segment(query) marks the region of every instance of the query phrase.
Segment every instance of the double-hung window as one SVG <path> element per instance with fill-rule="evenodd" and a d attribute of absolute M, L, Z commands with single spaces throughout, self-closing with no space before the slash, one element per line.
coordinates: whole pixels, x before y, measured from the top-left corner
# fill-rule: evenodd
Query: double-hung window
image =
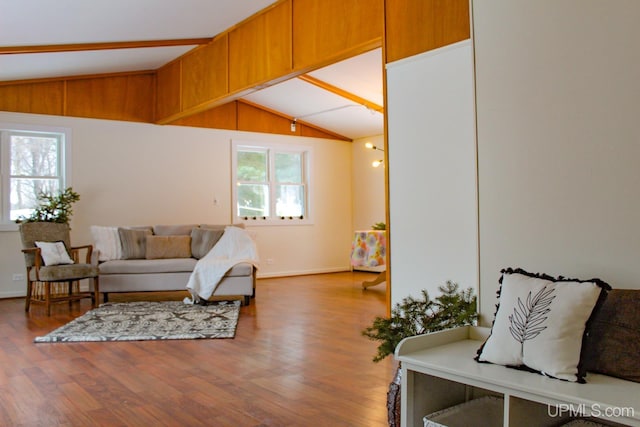
<path fill-rule="evenodd" d="M 309 207 L 309 172 L 308 168 L 310 153 L 309 147 L 298 145 L 257 144 L 233 141 L 233 175 L 235 184 L 233 194 L 234 217 L 236 221 L 254 224 L 294 224 L 309 223 L 310 216 Z"/>
<path fill-rule="evenodd" d="M 38 203 L 38 198 L 41 193 L 56 193 L 64 189 L 68 184 L 66 177 L 66 146 L 69 142 L 69 131 L 65 129 L 52 128 L 29 127 L 22 125 L 10 125 L 0 124 L 0 159 L 1 181 L 0 191 L 2 210 L 0 214 L 2 229 L 12 229 L 9 225 L 22 216 L 28 217 Z"/>

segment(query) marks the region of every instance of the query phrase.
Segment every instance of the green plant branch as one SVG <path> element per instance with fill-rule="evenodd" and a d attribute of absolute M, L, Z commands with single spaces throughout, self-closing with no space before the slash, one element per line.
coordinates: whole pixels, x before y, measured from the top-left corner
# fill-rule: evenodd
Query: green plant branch
<path fill-rule="evenodd" d="M 421 291 L 421 300 L 410 296 L 395 305 L 389 318 L 381 317 L 376 317 L 371 325 L 363 330 L 362 334 L 372 340 L 381 342 L 373 359 L 376 363 L 394 353 L 396 347 L 403 338 L 465 325 L 475 324 L 477 317 L 476 303 L 477 299 L 473 294 L 474 289 L 470 288 L 460 291 L 458 284 L 448 280 L 444 285 L 438 288 L 442 294 L 432 300 L 426 290 Z"/>
<path fill-rule="evenodd" d="M 80 199 L 80 195 L 74 191 L 70 186 L 56 195 L 49 193 L 40 193 L 38 196 L 39 204 L 29 217 L 20 216 L 15 223 L 32 222 L 42 222 L 69 223 L 73 212 L 72 205 Z"/>

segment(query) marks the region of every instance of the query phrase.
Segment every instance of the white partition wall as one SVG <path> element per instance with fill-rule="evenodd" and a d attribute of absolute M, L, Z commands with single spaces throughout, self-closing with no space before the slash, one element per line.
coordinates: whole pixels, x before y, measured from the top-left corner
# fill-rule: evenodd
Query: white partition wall
<path fill-rule="evenodd" d="M 456 44 L 399 61 L 387 65 L 389 186 L 392 305 L 408 295 L 417 296 L 422 289 L 427 289 L 432 298 L 438 294 L 437 288 L 448 280 L 456 281 L 463 288 L 472 287 L 477 289 L 478 265 L 475 128 L 472 53 L 471 41 L 467 40 Z"/>
<path fill-rule="evenodd" d="M 599 277 L 617 288 L 640 288 L 640 82 L 640 1 L 632 0 L 473 0 L 473 9 L 476 68 L 479 175 L 481 282 L 483 323 L 489 324 L 493 317 L 499 269 L 506 267 L 521 267 L 532 271 L 585 279 Z"/>

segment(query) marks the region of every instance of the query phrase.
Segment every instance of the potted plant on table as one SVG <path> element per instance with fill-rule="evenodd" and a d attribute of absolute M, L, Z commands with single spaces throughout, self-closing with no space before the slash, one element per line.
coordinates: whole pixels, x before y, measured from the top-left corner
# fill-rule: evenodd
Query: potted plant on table
<path fill-rule="evenodd" d="M 451 281 L 447 281 L 445 285 L 438 287 L 441 294 L 432 300 L 425 289 L 421 291 L 421 298 L 406 297 L 392 309 L 390 317 L 376 317 L 371 325 L 363 330 L 362 334 L 372 340 L 381 341 L 373 361 L 378 362 L 393 354 L 396 347 L 404 338 L 461 326 L 475 324 L 477 319 L 476 298 L 473 294 L 473 289 L 459 290 L 459 285 Z M 395 427 L 400 425 L 400 398 L 401 368 L 399 364 L 394 379 L 390 384 L 387 396 L 387 405 L 389 426 Z"/>

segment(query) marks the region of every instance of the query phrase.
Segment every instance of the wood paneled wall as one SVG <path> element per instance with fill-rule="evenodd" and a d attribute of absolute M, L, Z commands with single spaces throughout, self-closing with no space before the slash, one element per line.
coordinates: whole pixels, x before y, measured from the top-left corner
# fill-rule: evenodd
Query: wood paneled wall
<path fill-rule="evenodd" d="M 174 121 L 172 125 L 188 126 L 267 133 L 335 139 L 350 141 L 349 138 L 316 127 L 302 121 L 297 121 L 296 132 L 291 132 L 291 118 L 278 113 L 244 101 L 232 101 L 232 102 Z"/>
<path fill-rule="evenodd" d="M 40 82 L 6 85 L 0 85 L 0 110 L 7 111 L 41 114 L 60 115 L 64 115 L 64 105 L 65 81 L 52 81 L 50 82 Z"/>
<path fill-rule="evenodd" d="M 152 122 L 154 117 L 153 111 L 155 100 L 155 72 L 143 72 L 99 77 L 70 78 L 52 81 L 0 85 L 0 110 L 30 113 L 82 117 L 142 122 Z"/>
<path fill-rule="evenodd" d="M 235 93 L 245 89 L 250 89 L 289 74 L 292 70 L 292 43 L 291 18 L 292 0 L 282 2 L 282 3 L 232 30 L 229 34 L 229 93 Z"/>
<path fill-rule="evenodd" d="M 233 101 L 218 107 L 212 108 L 204 111 L 175 121 L 170 124 L 174 125 L 200 127 L 216 129 L 220 129 L 237 130 L 237 101 Z"/>
<path fill-rule="evenodd" d="M 470 38 L 470 23 L 469 0 L 385 0 L 385 62 L 388 63 Z"/>
<path fill-rule="evenodd" d="M 155 101 L 155 73 L 148 73 L 87 79 L 70 80 L 66 82 L 66 106 L 65 115 L 71 116 L 142 122 L 152 122 L 154 117 L 153 104 L 148 101 Z"/>
<path fill-rule="evenodd" d="M 383 32 L 384 18 L 383 10 L 384 2 L 380 0 L 294 0 L 293 19 L 293 62 L 295 70 L 313 69 L 352 56 L 359 51 L 359 53 L 381 46 Z"/>
<path fill-rule="evenodd" d="M 180 78 L 180 86 L 182 90 L 182 104 L 181 109 L 188 109 L 224 95 L 228 92 L 228 38 L 226 34 L 206 45 L 195 49 L 182 59 L 182 70 Z"/>
<path fill-rule="evenodd" d="M 178 60 L 165 65 L 156 71 L 156 112 L 155 117 L 167 117 L 180 112 L 182 107 L 182 61 Z"/>

